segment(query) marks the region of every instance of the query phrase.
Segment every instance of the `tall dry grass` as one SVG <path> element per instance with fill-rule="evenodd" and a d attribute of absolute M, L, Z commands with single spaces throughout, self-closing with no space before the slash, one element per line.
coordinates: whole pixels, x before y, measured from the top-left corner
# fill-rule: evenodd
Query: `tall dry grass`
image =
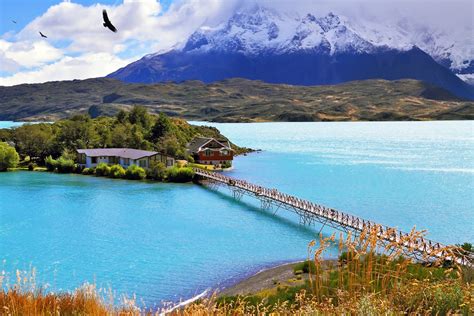
<path fill-rule="evenodd" d="M 474 314 L 474 303 L 473 270 L 462 266 L 451 260 L 462 253 L 459 248 L 450 246 L 438 250 L 436 261 L 426 254 L 419 254 L 418 259 L 425 264 L 416 263 L 404 254 L 413 251 L 425 233 L 414 230 L 396 242 L 380 244 L 380 227 L 373 227 L 356 236 L 349 234 L 341 234 L 337 240 L 335 235 L 328 237 L 319 236 L 319 239 L 311 242 L 308 247 L 308 256 L 315 263 L 311 266 L 309 281 L 305 286 L 300 286 L 290 300 L 286 298 L 292 289 L 278 291 L 274 298 L 258 297 L 258 295 L 233 297 L 222 299 L 214 297 L 188 306 L 175 314 L 192 315 L 253 315 L 258 314 L 309 315 L 332 314 L 377 315 L 395 314 L 430 315 L 443 315 L 454 314 L 469 315 Z M 325 253 L 334 247 L 338 249 L 340 259 L 336 262 L 324 261 Z M 270 304 L 280 297 L 285 298 Z"/>
<path fill-rule="evenodd" d="M 11 286 L 3 273 L 0 276 L 0 315 L 98 315 L 135 315 L 139 310 L 135 305 L 135 301 L 124 298 L 120 307 L 114 306 L 114 298 L 111 291 L 106 291 L 105 295 L 98 290 L 95 285 L 90 284 L 86 284 L 72 292 L 64 292 L 60 293 L 48 292 L 43 288 L 37 286 L 35 269 L 31 271 L 16 271 L 16 279 Z"/>
<path fill-rule="evenodd" d="M 451 259 L 460 254 L 459 248 L 453 247 L 441 249 L 437 261 L 422 265 L 405 256 L 406 244 L 415 245 L 423 236 L 423 232 L 413 231 L 398 242 L 380 244 L 377 226 L 356 236 L 350 234 L 326 237 L 322 235 L 308 245 L 308 256 L 314 263 L 310 268 L 309 281 L 303 286 L 287 289 L 278 290 L 275 297 L 243 296 L 228 298 L 219 298 L 217 294 L 171 311 L 167 314 L 174 315 L 304 315 L 341 314 L 379 315 L 383 314 L 442 315 L 454 314 L 469 315 L 474 314 L 474 303 L 473 270 L 459 265 Z M 87 285 L 71 293 L 48 293 L 35 287 L 34 272 L 29 277 L 18 272 L 14 286 L 6 286 L 0 276 L 0 315 L 144 315 L 158 314 L 164 311 L 153 312 L 138 308 L 133 300 L 124 300 L 120 307 L 114 306 L 113 296 L 105 300 L 93 285 Z M 338 248 L 340 261 L 324 261 L 325 253 L 334 247 Z M 429 260 L 421 255 L 420 260 Z"/>

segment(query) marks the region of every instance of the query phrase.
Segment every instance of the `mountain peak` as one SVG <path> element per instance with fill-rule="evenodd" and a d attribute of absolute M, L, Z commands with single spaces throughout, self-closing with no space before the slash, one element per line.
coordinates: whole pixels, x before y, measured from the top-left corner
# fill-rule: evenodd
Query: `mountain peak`
<path fill-rule="evenodd" d="M 216 51 L 237 52 L 252 55 L 268 52 L 280 54 L 302 50 L 314 50 L 323 51 L 332 54 L 338 51 L 353 50 L 360 52 L 371 50 L 374 46 L 366 41 L 348 26 L 342 18 L 332 12 L 320 18 L 310 13 L 302 18 L 296 14 L 282 14 L 261 6 L 256 6 L 251 9 L 247 9 L 237 12 L 226 22 L 214 28 L 201 28 L 191 35 L 184 47 L 183 51 Z"/>

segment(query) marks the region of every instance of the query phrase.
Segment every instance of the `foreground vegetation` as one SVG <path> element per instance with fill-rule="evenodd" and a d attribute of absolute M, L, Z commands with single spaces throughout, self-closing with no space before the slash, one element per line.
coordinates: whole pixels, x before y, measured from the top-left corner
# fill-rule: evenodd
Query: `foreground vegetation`
<path fill-rule="evenodd" d="M 267 315 L 271 314 L 296 315 L 347 314 L 370 315 L 417 314 L 442 315 L 454 314 L 469 315 L 474 310 L 473 287 L 474 274 L 471 268 L 461 267 L 447 259 L 460 251 L 458 247 L 448 247 L 442 250 L 446 255 L 445 259 L 425 265 L 413 262 L 402 256 L 403 249 L 400 245 L 393 243 L 382 248 L 377 245 L 376 226 L 373 230 L 363 232 L 359 237 L 341 236 L 336 242 L 335 235 L 325 238 L 320 236 L 318 241 L 311 242 L 308 247 L 310 260 L 295 268 L 295 281 L 304 272 L 310 276 L 302 284 L 294 286 L 281 286 L 277 284 L 272 288 L 247 296 L 220 297 L 216 294 L 170 312 L 171 315 Z M 59 314 L 122 315 L 157 314 L 162 311 L 153 311 L 137 307 L 134 300 L 124 299 L 121 307 L 113 306 L 113 298 L 104 299 L 93 286 L 88 285 L 71 293 L 57 294 L 49 294 L 35 287 L 24 286 L 28 279 L 19 275 L 15 285 L 0 292 L 0 308 L 13 315 L 34 314 L 48 315 Z M 334 245 L 338 247 L 340 255 L 338 260 L 333 262 L 323 260 L 325 252 Z M 413 231 L 409 238 L 416 241 L 421 235 Z M 381 250 L 387 255 L 379 255 Z"/>
<path fill-rule="evenodd" d="M 102 115 L 114 115 L 121 109 L 129 109 L 135 104 L 141 104 L 154 113 L 164 112 L 171 116 L 194 120 L 222 122 L 297 121 L 379 121 L 402 120 L 451 120 L 474 119 L 474 102 L 466 102 L 458 99 L 446 90 L 415 80 L 364 80 L 335 85 L 309 86 L 295 86 L 283 84 L 273 84 L 243 79 L 230 79 L 207 84 L 197 81 L 188 81 L 180 83 L 138 84 L 123 83 L 117 80 L 105 78 L 55 82 L 7 87 L 0 87 L 0 120 L 53 121 L 68 117 L 73 113 L 89 113 L 94 117 Z"/>

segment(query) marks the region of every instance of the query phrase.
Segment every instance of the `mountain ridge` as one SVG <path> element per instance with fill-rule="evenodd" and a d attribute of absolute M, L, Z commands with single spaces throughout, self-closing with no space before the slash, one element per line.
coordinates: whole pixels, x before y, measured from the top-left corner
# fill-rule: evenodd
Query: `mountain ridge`
<path fill-rule="evenodd" d="M 274 84 L 238 78 L 230 79 L 207 84 L 199 81 L 187 81 L 182 83 L 134 84 L 106 78 L 52 82 L 41 84 L 26 84 L 9 87 L 0 87 L 0 120 L 53 121 L 80 113 L 88 113 L 94 117 L 102 115 L 114 115 L 121 109 L 129 109 L 134 105 L 143 105 L 153 112 L 163 112 L 172 116 L 193 120 L 224 122 L 299 121 L 376 121 L 399 120 L 433 120 L 474 119 L 474 102 L 463 101 L 444 89 L 417 80 L 400 80 L 396 81 L 376 80 L 357 81 L 336 85 L 312 86 L 296 86 L 284 84 Z"/>

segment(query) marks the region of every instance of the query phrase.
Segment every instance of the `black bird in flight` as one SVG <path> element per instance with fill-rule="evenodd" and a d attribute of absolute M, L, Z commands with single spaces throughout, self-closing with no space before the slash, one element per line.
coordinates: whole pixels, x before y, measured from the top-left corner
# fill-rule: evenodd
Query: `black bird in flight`
<path fill-rule="evenodd" d="M 48 37 L 41 32 L 38 33 L 42 36 L 40 37 L 46 38 Z"/>
<path fill-rule="evenodd" d="M 17 21 L 13 20 L 11 21 L 15 24 L 17 24 Z"/>
<path fill-rule="evenodd" d="M 113 24 L 112 26 L 112 24 L 108 17 L 107 12 L 104 8 L 103 13 L 103 19 L 104 21 L 103 26 L 109 29 L 114 32 L 117 32 L 117 30 Z"/>

